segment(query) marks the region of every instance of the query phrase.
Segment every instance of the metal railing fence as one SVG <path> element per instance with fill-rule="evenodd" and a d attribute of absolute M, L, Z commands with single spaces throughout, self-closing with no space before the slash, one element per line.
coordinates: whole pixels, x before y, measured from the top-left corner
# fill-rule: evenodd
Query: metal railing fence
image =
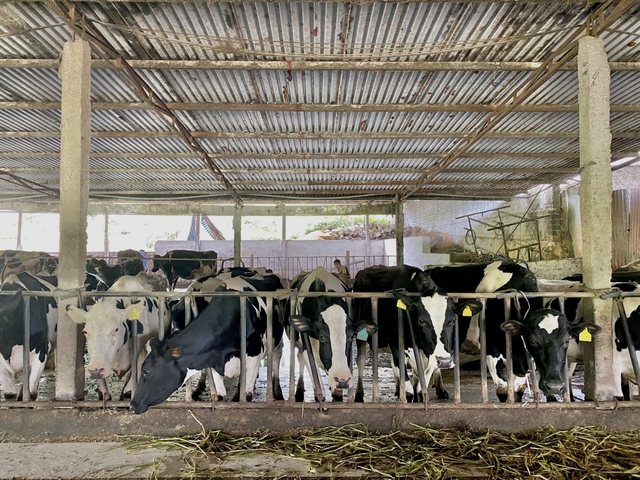
<path fill-rule="evenodd" d="M 36 407 L 40 408 L 103 407 L 105 402 L 93 401 L 61 402 L 31 402 L 29 388 L 30 364 L 29 360 L 31 327 L 30 308 L 30 297 L 52 297 L 59 301 L 65 299 L 83 297 L 118 297 L 157 298 L 161 313 L 166 306 L 165 301 L 185 299 L 186 324 L 190 318 L 190 305 L 195 297 L 211 298 L 216 297 L 237 297 L 240 303 L 240 404 L 246 403 L 246 317 L 247 299 L 259 297 L 266 301 L 267 309 L 266 321 L 267 337 L 266 359 L 267 365 L 266 404 L 274 403 L 274 394 L 272 382 L 273 372 L 273 302 L 308 297 L 340 297 L 350 300 L 357 298 L 371 299 L 372 305 L 372 322 L 377 325 L 379 320 L 378 304 L 380 299 L 396 299 L 392 292 L 301 292 L 293 290 L 280 290 L 273 292 L 125 292 L 89 292 L 76 290 L 68 291 L 23 291 L 24 311 L 24 336 L 22 401 L 0 401 L 0 407 Z M 505 303 L 505 313 L 510 312 L 513 299 L 525 297 L 559 299 L 560 310 L 564 313 L 564 300 L 571 298 L 613 298 L 617 302 L 637 381 L 640 386 L 640 371 L 622 300 L 629 297 L 640 297 L 640 293 L 613 290 L 603 295 L 592 292 L 542 292 L 532 293 L 512 292 L 488 293 L 449 293 L 452 299 L 479 299 L 484 303 L 489 299 L 503 299 Z M 481 371 L 482 404 L 489 403 L 486 357 L 486 328 L 485 307 L 479 315 L 481 353 L 480 357 Z M 201 402 L 192 402 L 188 390 L 184 401 L 169 401 L 162 404 L 159 408 L 210 408 L 215 405 L 216 395 L 211 369 L 208 369 L 208 378 L 211 391 L 211 405 Z M 373 333 L 372 338 L 372 403 L 377 404 L 380 399 L 378 333 Z M 454 329 L 454 403 L 461 403 L 461 395 L 458 321 Z M 508 404 L 515 404 L 515 395 L 511 336 L 505 332 L 507 344 L 506 352 Z M 289 403 L 295 402 L 295 353 L 292 345 L 290 351 L 289 388 Z M 404 310 L 398 307 L 398 343 L 400 352 L 404 352 Z M 530 363 L 535 402 L 539 402 L 540 394 L 535 376 L 535 365 Z M 136 351 L 134 346 L 132 363 L 134 392 L 137 381 L 138 366 Z M 415 361 L 419 371 L 420 381 L 424 379 L 422 359 L 414 344 Z M 404 381 L 399 381 L 399 404 L 406 404 Z M 128 407 L 130 402 L 110 401 L 105 404 L 112 407 Z M 401 361 L 398 366 L 400 379 L 404 379 L 405 362 Z M 314 377 L 314 389 L 317 395 L 324 389 Z M 421 385 L 425 397 L 424 408 L 427 408 L 428 385 Z M 133 346 L 137 345 L 137 328 L 131 330 Z M 353 383 L 347 398 L 347 404 L 353 404 Z M 0 295 L 15 295 L 15 291 L 1 291 Z M 565 369 L 565 383 L 569 385 L 568 373 Z M 294 338 L 292 325 L 289 331 L 289 338 Z M 564 396 L 564 401 L 569 401 L 569 391 Z M 292 314 L 297 303 L 291 302 Z M 164 333 L 161 328 L 160 340 Z M 312 355 L 309 362 L 313 365 Z M 349 365 L 353 365 L 352 357 Z"/>

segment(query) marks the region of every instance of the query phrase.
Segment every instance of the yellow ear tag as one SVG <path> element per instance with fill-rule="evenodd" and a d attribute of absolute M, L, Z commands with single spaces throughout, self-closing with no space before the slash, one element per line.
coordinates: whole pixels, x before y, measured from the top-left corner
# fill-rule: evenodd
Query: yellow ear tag
<path fill-rule="evenodd" d="M 462 316 L 465 317 L 469 317 L 473 316 L 471 308 L 468 306 L 467 306 L 463 309 L 462 314 Z"/>
<path fill-rule="evenodd" d="M 402 300 L 398 300 L 396 306 L 401 309 L 406 310 L 407 308 L 403 301 Z"/>
<path fill-rule="evenodd" d="M 129 320 L 136 320 L 140 319 L 140 311 L 136 308 L 135 308 L 129 317 Z"/>
<path fill-rule="evenodd" d="M 584 342 L 591 342 L 592 340 L 592 336 L 588 329 L 586 327 L 584 330 L 580 332 L 579 337 L 579 341 Z"/>

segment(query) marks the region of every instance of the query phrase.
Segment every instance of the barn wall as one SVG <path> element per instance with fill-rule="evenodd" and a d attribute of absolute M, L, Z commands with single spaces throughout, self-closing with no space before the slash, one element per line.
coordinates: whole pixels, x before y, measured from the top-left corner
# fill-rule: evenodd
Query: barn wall
<path fill-rule="evenodd" d="M 613 174 L 613 189 L 635 189 L 640 187 L 640 165 L 633 165 L 614 171 Z"/>
<path fill-rule="evenodd" d="M 517 221 L 512 215 L 528 216 L 535 215 L 541 217 L 550 214 L 550 218 L 539 219 L 540 236 L 542 244 L 543 260 L 570 257 L 573 253 L 568 226 L 565 219 L 562 195 L 558 187 L 545 189 L 535 198 L 537 189 L 529 193 L 535 194 L 527 197 L 514 197 L 508 202 L 482 201 L 447 201 L 443 200 L 425 201 L 408 201 L 405 207 L 405 220 L 408 225 L 423 228 L 428 231 L 438 232 L 469 251 L 474 251 L 467 234 L 468 222 L 466 218 L 456 220 L 455 217 L 508 205 L 508 209 L 501 210 L 502 222 L 506 224 Z M 495 253 L 501 250 L 503 242 L 500 230 L 489 231 L 488 226 L 473 222 L 477 245 L 484 253 Z M 512 238 L 508 243 L 510 248 L 533 243 L 536 239 L 535 222 L 521 224 L 514 232 L 514 227 L 507 229 L 507 236 L 513 232 Z M 490 212 L 474 218 L 493 225 L 498 222 L 498 213 Z M 527 259 L 527 255 L 521 254 L 520 257 Z M 510 256 L 515 257 L 517 253 L 513 252 Z"/>

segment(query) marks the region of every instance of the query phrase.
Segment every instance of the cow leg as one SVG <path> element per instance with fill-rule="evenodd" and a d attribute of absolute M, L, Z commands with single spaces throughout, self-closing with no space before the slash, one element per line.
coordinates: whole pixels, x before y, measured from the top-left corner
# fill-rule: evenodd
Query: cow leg
<path fill-rule="evenodd" d="M 498 375 L 497 368 L 498 363 L 501 359 L 501 357 L 495 357 L 491 355 L 486 355 L 486 362 L 487 368 L 494 384 L 496 388 L 496 393 L 498 397 L 501 402 L 506 402 L 508 394 L 507 393 L 507 384 L 506 380 L 502 378 Z"/>
<path fill-rule="evenodd" d="M 614 350 L 612 366 L 612 371 L 614 382 L 614 397 L 618 400 L 624 400 L 624 396 L 622 386 L 623 375 L 623 371 L 625 366 L 625 357 L 630 359 L 628 352 L 626 349 L 621 352 Z"/>
<path fill-rule="evenodd" d="M 106 379 L 102 378 L 104 379 L 98 379 L 97 381 L 98 399 L 104 402 L 103 403 L 111 399 L 111 395 L 109 389 Z"/>
<path fill-rule="evenodd" d="M 389 348 L 391 349 L 391 354 L 392 367 L 394 372 L 394 376 L 396 381 L 396 397 L 399 398 L 400 396 L 399 390 L 400 379 L 400 375 L 399 368 L 396 366 L 399 365 L 400 357 L 399 352 L 397 346 Z M 413 385 L 409 380 L 406 363 L 405 366 L 405 377 L 403 380 L 405 383 L 405 394 L 407 403 L 411 403 L 413 400 Z M 404 361 L 404 358 L 401 360 Z"/>
<path fill-rule="evenodd" d="M 305 357 L 301 350 L 298 350 L 298 355 L 297 353 L 299 368 L 299 374 L 297 384 L 296 383 L 295 400 L 297 402 L 303 402 L 304 400 L 305 387 L 304 382 L 304 371 L 306 366 L 306 362 Z"/>
<path fill-rule="evenodd" d="M 200 376 L 195 390 L 193 390 L 192 395 L 192 399 L 195 400 L 199 400 L 201 396 L 204 392 L 206 388 L 206 370 L 203 370 L 200 372 Z"/>
<path fill-rule="evenodd" d="M 30 398 L 35 401 L 37 397 L 37 390 L 40 379 L 44 371 L 47 360 L 47 355 L 45 355 L 43 361 L 40 361 L 40 354 L 35 351 L 30 352 L 30 361 L 29 384 Z M 25 381 L 23 378 L 23 382 Z"/>
<path fill-rule="evenodd" d="M 223 378 L 216 370 L 212 368 L 211 371 L 215 389 L 216 391 L 217 401 L 227 401 L 227 393 Z"/>
<path fill-rule="evenodd" d="M 246 397 L 247 401 L 252 401 L 255 385 L 259 372 L 260 365 L 263 355 L 258 355 L 256 356 L 246 356 L 246 366 L 245 385 Z"/>
<path fill-rule="evenodd" d="M 0 385 L 4 393 L 6 400 L 13 400 L 17 397 L 18 391 L 17 387 L 15 383 L 14 374 L 9 364 L 1 354 L 0 356 Z"/>
<path fill-rule="evenodd" d="M 273 350 L 272 365 L 272 369 L 273 375 L 272 379 L 273 385 L 273 392 L 274 400 L 283 401 L 284 397 L 282 391 L 280 381 L 280 365 L 283 353 L 283 342 L 279 342 L 281 343 Z"/>
<path fill-rule="evenodd" d="M 365 365 L 366 360 L 367 342 L 359 340 L 357 342 L 357 360 L 356 360 L 358 372 L 358 376 L 355 394 L 355 402 L 364 402 L 363 380 L 363 376 Z"/>
<path fill-rule="evenodd" d="M 475 356 L 480 354 L 480 344 L 479 315 L 472 316 L 466 336 L 462 344 L 460 349 L 460 353 L 464 353 Z"/>

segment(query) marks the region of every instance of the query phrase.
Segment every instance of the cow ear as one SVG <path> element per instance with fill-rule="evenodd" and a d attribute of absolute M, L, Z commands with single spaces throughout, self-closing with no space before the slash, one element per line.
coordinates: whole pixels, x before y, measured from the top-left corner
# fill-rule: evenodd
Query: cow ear
<path fill-rule="evenodd" d="M 7 297 L 3 297 L 4 299 L 8 298 L 7 302 L 0 305 L 0 311 L 7 313 L 11 312 L 17 308 L 22 300 L 22 290 L 17 290 L 14 295 L 9 298 Z"/>
<path fill-rule="evenodd" d="M 158 338 L 151 338 L 147 343 L 147 349 L 148 353 L 151 353 L 151 351 L 159 351 L 163 344 Z"/>
<path fill-rule="evenodd" d="M 87 312 L 75 306 L 71 305 L 67 305 L 66 310 L 70 317 L 73 322 L 80 324 L 86 324 L 86 318 Z"/>
<path fill-rule="evenodd" d="M 306 332 L 310 331 L 314 328 L 310 319 L 302 315 L 293 315 L 289 317 L 289 323 L 299 332 Z"/>
<path fill-rule="evenodd" d="M 397 307 L 405 309 L 421 301 L 419 296 L 409 296 L 407 291 L 403 289 L 404 290 L 393 290 L 392 293 L 394 297 L 398 299 Z"/>
<path fill-rule="evenodd" d="M 164 355 L 165 358 L 169 360 L 174 360 L 180 358 L 182 355 L 182 348 L 181 346 L 177 346 L 167 350 Z"/>
<path fill-rule="evenodd" d="M 373 323 L 365 320 L 363 320 L 359 322 L 354 326 L 354 330 L 356 334 L 363 330 L 367 332 L 367 334 L 372 335 L 376 333 L 378 329 L 377 330 L 377 326 Z"/>
<path fill-rule="evenodd" d="M 129 320 L 136 320 L 140 319 L 141 313 L 143 310 L 145 302 L 146 301 L 142 300 L 130 305 L 124 310 L 125 318 Z"/>
<path fill-rule="evenodd" d="M 600 333 L 602 329 L 598 326 L 592 323 L 587 322 L 583 323 L 579 323 L 571 324 L 570 323 L 569 332 L 572 337 L 577 339 L 581 332 L 586 330 L 593 336 L 594 336 Z"/>
<path fill-rule="evenodd" d="M 482 302 L 475 300 L 465 300 L 457 303 L 455 309 L 458 314 L 464 317 L 471 317 L 481 312 L 482 310 Z"/>
<path fill-rule="evenodd" d="M 520 335 L 524 330 L 524 325 L 520 322 L 516 320 L 508 320 L 500 325 L 500 327 L 504 332 L 508 333 L 513 336 Z"/>

